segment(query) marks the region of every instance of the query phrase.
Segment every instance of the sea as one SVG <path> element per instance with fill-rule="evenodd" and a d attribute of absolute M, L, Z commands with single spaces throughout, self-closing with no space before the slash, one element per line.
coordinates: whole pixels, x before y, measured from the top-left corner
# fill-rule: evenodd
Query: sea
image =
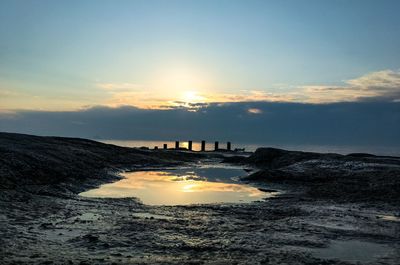
<path fill-rule="evenodd" d="M 368 153 L 377 155 L 394 156 L 400 156 L 400 147 L 396 146 L 352 146 L 348 145 L 344 146 L 336 145 L 314 145 L 284 144 L 258 143 L 238 143 L 232 142 L 232 150 L 237 149 L 243 149 L 248 152 L 254 152 L 257 148 L 264 147 L 270 147 L 279 148 L 287 150 L 306 151 L 310 152 L 329 153 L 347 154 L 352 153 Z M 168 148 L 172 148 L 175 147 L 175 141 L 164 141 L 156 140 L 158 141 L 144 140 L 115 140 L 93 139 L 97 141 L 109 144 L 126 147 L 146 147 L 152 149 L 156 147 L 162 149 L 164 144 L 167 144 Z M 193 141 L 193 151 L 200 151 L 201 146 L 200 142 Z M 214 142 L 206 142 L 206 150 L 214 150 Z M 186 141 L 180 141 L 180 147 L 187 148 L 189 143 Z M 219 148 L 226 148 L 226 142 L 219 142 Z"/>

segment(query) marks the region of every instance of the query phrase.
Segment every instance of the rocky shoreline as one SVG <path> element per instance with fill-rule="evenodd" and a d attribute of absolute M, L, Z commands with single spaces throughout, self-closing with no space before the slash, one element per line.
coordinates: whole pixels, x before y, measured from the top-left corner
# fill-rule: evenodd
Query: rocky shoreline
<path fill-rule="evenodd" d="M 269 148 L 261 148 L 249 156 L 228 156 L 218 153 L 199 153 L 182 151 L 146 150 L 114 146 L 83 139 L 52 137 L 42 137 L 0 132 L 0 264 L 241 264 L 355 264 L 396 264 L 400 258 L 400 224 L 399 220 L 400 180 L 400 159 L 396 157 L 385 157 L 366 154 L 337 155 L 292 151 Z M 103 199 L 83 198 L 77 195 L 80 191 L 117 179 L 119 171 L 146 168 L 178 167 L 199 161 L 225 162 L 258 169 L 245 179 L 265 189 L 279 189 L 284 191 L 281 196 L 248 204 L 221 204 L 178 206 L 145 206 L 136 199 Z M 376 249 L 383 248 L 384 252 L 369 260 L 350 260 L 346 257 L 322 256 L 323 251 L 343 242 L 358 245 L 376 244 Z"/>
<path fill-rule="evenodd" d="M 253 165 L 257 166 L 260 170 L 246 178 L 249 181 L 258 181 L 270 183 L 281 183 L 298 186 L 300 185 L 307 188 L 306 194 L 315 199 L 327 199 L 339 202 L 383 202 L 398 205 L 400 201 L 400 157 L 378 156 L 367 154 L 350 154 L 346 155 L 334 154 L 325 154 L 308 152 L 290 151 L 272 148 L 260 148 L 251 156 L 242 160 L 241 163 Z"/>

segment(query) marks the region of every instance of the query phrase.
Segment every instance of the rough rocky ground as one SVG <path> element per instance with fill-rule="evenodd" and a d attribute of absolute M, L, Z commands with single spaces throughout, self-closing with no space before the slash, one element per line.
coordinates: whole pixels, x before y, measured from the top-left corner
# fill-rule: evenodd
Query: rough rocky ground
<path fill-rule="evenodd" d="M 383 202 L 398 205 L 400 202 L 400 158 L 396 157 L 390 157 L 376 156 L 368 154 L 351 154 L 347 155 L 331 154 L 322 154 L 309 152 L 289 151 L 272 148 L 259 148 L 254 154 L 247 158 L 242 158 L 242 163 L 256 165 L 260 170 L 247 178 L 248 180 L 272 183 L 283 183 L 298 186 L 302 186 L 307 189 L 306 195 L 318 199 L 330 199 L 339 202 Z"/>
<path fill-rule="evenodd" d="M 306 153 L 299 154 L 275 149 L 261 149 L 248 158 L 229 157 L 230 162 L 240 163 L 246 166 L 256 166 L 261 170 L 250 176 L 249 181 L 256 181 L 265 188 L 283 190 L 282 195 L 268 200 L 246 204 L 227 204 L 176 206 L 147 206 L 134 199 L 94 199 L 77 196 L 78 192 L 116 178 L 111 171 L 152 166 L 180 165 L 200 160 L 215 160 L 221 156 L 194 154 L 186 152 L 159 152 L 116 147 L 79 139 L 33 137 L 13 134 L 0 134 L 0 264 L 239 264 L 354 264 L 346 259 L 321 258 L 319 254 L 321 250 L 329 249 L 332 244 L 343 242 L 364 242 L 376 244 L 384 249 L 381 256 L 359 264 L 400 264 L 400 227 L 398 198 L 390 197 L 398 194 L 399 175 L 397 158 L 373 157 L 362 155 L 347 156 Z M 377 190 L 391 194 L 378 199 L 374 194 L 363 200 L 361 196 Z M 352 195 L 359 185 L 364 185 L 356 196 Z M 363 176 L 367 176 L 368 184 L 361 184 Z M 377 172 L 381 175 L 377 181 L 373 177 Z M 352 185 L 348 189 L 340 190 L 347 185 Z M 391 186 L 385 184 L 389 179 Z"/>
<path fill-rule="evenodd" d="M 21 190 L 25 186 L 29 187 L 33 185 L 56 185 L 60 184 L 82 182 L 96 178 L 103 180 L 108 171 L 117 171 L 123 169 L 134 169 L 138 167 L 153 166 L 167 166 L 176 165 L 207 157 L 204 155 L 192 152 L 185 152 L 185 153 L 168 150 L 168 152 L 161 151 L 135 149 L 100 143 L 95 141 L 77 138 L 45 137 L 0 132 L 0 188 L 9 189 L 17 189 Z"/>

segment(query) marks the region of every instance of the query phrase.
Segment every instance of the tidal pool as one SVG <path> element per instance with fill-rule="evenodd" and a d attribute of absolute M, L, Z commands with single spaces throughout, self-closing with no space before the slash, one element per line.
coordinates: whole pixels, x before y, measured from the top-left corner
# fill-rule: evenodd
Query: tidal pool
<path fill-rule="evenodd" d="M 319 258 L 326 259 L 337 259 L 352 262 L 371 262 L 378 258 L 387 254 L 390 250 L 384 245 L 374 243 L 355 240 L 348 241 L 334 241 L 326 248 L 315 250 L 314 255 Z"/>
<path fill-rule="evenodd" d="M 139 198 L 144 204 L 153 205 L 182 205 L 195 204 L 253 202 L 271 196 L 275 193 L 266 193 L 252 186 L 239 182 L 239 177 L 244 176 L 247 174 L 243 169 L 236 168 L 216 167 L 197 167 L 193 168 L 183 168 L 172 170 L 148 171 L 141 171 L 125 173 L 122 174 L 125 178 L 113 183 L 103 185 L 98 188 L 87 191 L 80 194 L 81 196 L 90 197 L 101 197 L 114 198 L 135 197 Z"/>

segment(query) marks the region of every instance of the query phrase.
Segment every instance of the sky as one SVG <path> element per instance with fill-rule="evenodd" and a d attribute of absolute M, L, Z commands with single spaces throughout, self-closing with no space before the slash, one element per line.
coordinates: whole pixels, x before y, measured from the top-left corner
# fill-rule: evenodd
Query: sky
<path fill-rule="evenodd" d="M 345 102 L 358 107 L 346 109 L 350 117 L 368 113 L 363 106 L 370 104 L 392 117 L 398 115 L 387 110 L 397 111 L 400 100 L 400 1 L 340 0 L 323 1 L 317 0 L 291 0 L 239 1 L 235 0 L 163 1 L 132 1 L 76 0 L 65 1 L 1 0 L 0 6 L 0 130 L 25 131 L 46 134 L 44 129 L 30 130 L 28 118 L 39 113 L 61 115 L 65 113 L 82 114 L 101 109 L 114 113 L 119 110 L 134 109 L 146 113 L 154 111 L 160 115 L 185 112 L 202 112 L 228 106 L 247 106 L 240 115 L 262 116 L 269 112 L 265 107 L 272 103 L 292 109 L 300 106 L 328 108 Z M 388 128 L 400 134 L 398 126 Z M 280 126 L 264 128 L 262 133 Z M 374 138 L 381 138 L 385 135 L 376 134 Z M 232 109 L 231 116 L 239 115 Z M 282 109 L 283 120 L 287 117 Z M 16 120 L 21 122 L 16 128 Z"/>

